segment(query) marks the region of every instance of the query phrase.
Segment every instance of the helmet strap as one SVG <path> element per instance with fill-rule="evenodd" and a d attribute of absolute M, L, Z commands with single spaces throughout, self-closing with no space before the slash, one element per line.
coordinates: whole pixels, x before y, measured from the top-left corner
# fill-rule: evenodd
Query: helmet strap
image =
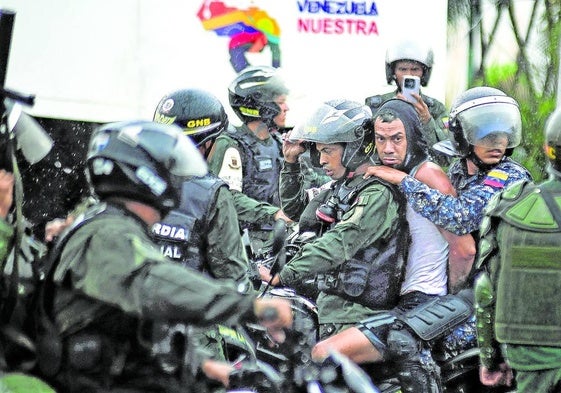
<path fill-rule="evenodd" d="M 214 144 L 214 140 L 210 139 L 201 143 L 198 147 L 198 148 L 200 152 L 202 146 L 203 154 L 203 155 L 206 161 L 207 160 L 209 155 L 213 148 L 215 143 Z"/>
<path fill-rule="evenodd" d="M 473 147 L 473 145 L 470 145 L 469 150 L 469 152 L 466 158 L 471 160 L 481 172 L 486 172 L 488 171 L 497 165 L 498 164 L 487 164 L 482 161 L 475 153 Z M 501 161 L 504 160 L 505 156 L 501 157 Z"/>

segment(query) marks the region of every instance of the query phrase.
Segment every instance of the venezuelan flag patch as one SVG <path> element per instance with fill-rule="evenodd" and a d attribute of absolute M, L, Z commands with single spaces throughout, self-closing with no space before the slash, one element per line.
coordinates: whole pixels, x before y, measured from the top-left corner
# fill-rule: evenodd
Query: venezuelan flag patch
<path fill-rule="evenodd" d="M 485 179 L 484 180 L 483 184 L 486 185 L 497 188 L 504 188 L 506 180 L 508 179 L 509 175 L 509 174 L 503 171 L 499 170 L 491 170 L 487 175 Z"/>

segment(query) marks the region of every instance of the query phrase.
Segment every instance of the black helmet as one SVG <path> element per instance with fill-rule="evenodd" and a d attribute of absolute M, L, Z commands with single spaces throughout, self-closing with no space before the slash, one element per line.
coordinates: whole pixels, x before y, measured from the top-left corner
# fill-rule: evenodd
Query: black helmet
<path fill-rule="evenodd" d="M 473 146 L 483 144 L 487 141 L 491 142 L 497 136 L 507 137 L 507 150 L 506 155 L 512 154 L 512 149 L 520 144 L 522 131 L 521 116 L 517 102 L 499 89 L 484 86 L 469 89 L 458 96 L 452 105 L 449 118 L 449 128 L 451 141 L 458 152 L 462 157 L 466 157 L 473 153 Z"/>
<path fill-rule="evenodd" d="M 395 98 L 387 101 L 379 108 L 374 118 L 374 126 L 376 123 L 376 119 L 380 117 L 383 119 L 387 117 L 389 121 L 393 121 L 393 119 L 397 119 L 401 120 L 405 127 L 407 142 L 407 153 L 405 158 L 401 164 L 395 167 L 408 173 L 416 166 L 420 163 L 428 159 L 428 146 L 423 135 L 423 128 L 418 115 L 413 105 L 406 101 Z"/>
<path fill-rule="evenodd" d="M 545 136 L 544 140 L 546 156 L 550 164 L 549 170 L 554 177 L 561 178 L 561 109 L 556 109 L 547 120 L 545 128 Z"/>
<path fill-rule="evenodd" d="M 387 83 L 390 84 L 395 81 L 394 74 L 394 67 L 396 62 L 399 61 L 411 60 L 422 64 L 423 68 L 423 74 L 421 78 L 421 85 L 425 86 L 428 84 L 432 70 L 434 54 L 432 49 L 418 42 L 411 40 L 403 40 L 388 48 L 386 54 L 385 66 Z"/>
<path fill-rule="evenodd" d="M 281 109 L 275 100 L 279 95 L 288 94 L 288 90 L 277 69 L 269 66 L 256 66 L 246 68 L 236 77 L 229 87 L 229 102 L 233 110 L 240 119 L 245 123 L 260 119 L 270 127 L 275 127 L 273 119 L 280 113 Z"/>
<path fill-rule="evenodd" d="M 295 127 L 291 132 L 290 139 L 307 141 L 313 145 L 317 143 L 332 144 L 341 143 L 344 147 L 342 159 L 342 165 L 352 172 L 370 157 L 374 151 L 374 133 L 372 117 L 372 113 L 369 107 L 360 103 L 344 99 L 335 99 L 323 103 L 304 121 Z M 319 166 L 319 153 L 315 148 L 311 148 L 310 153 L 313 165 Z"/>
<path fill-rule="evenodd" d="M 114 196 L 128 198 L 149 204 L 164 213 L 178 205 L 180 195 L 178 186 L 188 176 L 204 176 L 207 172 L 206 162 L 189 138 L 182 135 L 180 128 L 174 125 L 167 125 L 146 121 L 126 121 L 107 124 L 96 129 L 91 136 L 87 158 L 87 178 L 95 194 L 101 199 Z"/>
<path fill-rule="evenodd" d="M 184 134 L 190 137 L 198 147 L 207 141 L 216 138 L 228 125 L 228 118 L 222 103 L 212 94 L 203 90 L 195 89 L 182 89 L 168 94 L 161 99 L 156 109 L 154 116 L 154 121 L 159 123 L 170 124 L 176 124 L 183 130 Z"/>

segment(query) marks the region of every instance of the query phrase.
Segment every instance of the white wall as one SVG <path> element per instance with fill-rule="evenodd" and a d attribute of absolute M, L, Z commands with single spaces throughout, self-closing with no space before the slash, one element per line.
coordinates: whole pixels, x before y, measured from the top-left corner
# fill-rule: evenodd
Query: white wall
<path fill-rule="evenodd" d="M 29 112 L 38 116 L 97 121 L 108 121 L 139 117 L 150 118 L 159 99 L 168 91 L 186 87 L 201 87 L 213 92 L 227 105 L 227 87 L 235 74 L 228 61 L 228 39 L 204 30 L 196 14 L 203 0 L 0 0 L 0 8 L 16 10 L 15 22 L 6 87 L 37 95 L 36 104 Z M 242 7 L 252 4 L 263 9 L 276 19 L 281 28 L 282 67 L 291 91 L 289 123 L 294 124 L 314 100 L 342 97 L 363 101 L 364 97 L 390 90 L 385 80 L 384 67 L 385 48 L 393 40 L 405 36 L 428 40 L 435 53 L 435 63 L 431 80 L 424 92 L 444 101 L 446 76 L 446 0 L 398 0 L 358 1 L 264 0 L 244 1 L 226 0 L 227 4 Z M 365 35 L 353 30 L 337 34 L 322 32 L 315 34 L 298 31 L 298 19 L 338 19 L 355 23 L 360 20 L 376 27 L 378 34 Z M 300 12 L 309 5 L 335 6 L 340 4 L 352 10 L 353 4 L 377 8 L 378 16 Z M 252 57 L 256 63 L 269 63 L 269 53 L 265 52 Z"/>

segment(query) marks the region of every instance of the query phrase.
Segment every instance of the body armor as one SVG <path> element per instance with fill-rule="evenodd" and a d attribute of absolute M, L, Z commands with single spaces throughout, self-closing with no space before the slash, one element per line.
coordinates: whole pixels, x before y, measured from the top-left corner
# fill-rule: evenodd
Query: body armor
<path fill-rule="evenodd" d="M 182 186 L 180 205 L 169 213 L 162 221 L 154 225 L 152 229 L 152 235 L 161 248 L 164 255 L 184 265 L 201 272 L 205 271 L 205 254 L 204 250 L 207 217 L 216 198 L 216 194 L 221 187 L 227 185 L 214 175 L 209 174 L 204 177 L 196 177 L 184 182 Z"/>
<path fill-rule="evenodd" d="M 318 289 L 326 293 L 340 296 L 373 309 L 393 308 L 397 303 L 407 257 L 407 243 L 409 231 L 405 215 L 405 209 L 401 209 L 399 230 L 391 238 L 386 241 L 373 244 L 361 250 L 350 259 L 331 272 L 318 275 Z M 334 220 L 330 226 L 336 225 L 350 209 L 359 193 L 369 185 L 375 182 L 382 183 L 379 179 L 371 178 L 362 181 L 354 186 L 349 186 L 347 181 L 335 183 L 333 193 L 326 203 L 319 207 L 316 213 L 320 217 L 326 217 L 318 214 L 322 209 L 326 211 L 326 207 L 334 211 Z M 398 200 L 403 200 L 393 186 L 386 184 Z M 370 274 L 373 269 L 378 274 Z"/>
<path fill-rule="evenodd" d="M 496 299 L 495 332 L 499 342 L 560 347 L 561 340 L 561 322 L 559 282 L 561 282 L 561 263 L 559 257 L 561 253 L 561 188 L 550 187 L 559 182 L 551 182 L 540 185 L 520 182 L 512 186 L 492 201 L 489 206 L 490 220 L 483 222 L 481 229 L 485 240 L 481 245 L 481 260 L 491 259 L 491 275 L 499 277 L 495 281 Z M 495 237 L 487 235 L 491 233 L 496 233 Z"/>
<path fill-rule="evenodd" d="M 243 193 L 256 200 L 266 202 L 276 206 L 280 204 L 278 192 L 278 184 L 282 162 L 282 142 L 273 132 L 271 136 L 275 141 L 269 146 L 259 143 L 254 136 L 240 129 L 236 129 L 233 132 L 229 130 L 229 136 L 241 144 L 244 157 L 243 184 Z"/>

